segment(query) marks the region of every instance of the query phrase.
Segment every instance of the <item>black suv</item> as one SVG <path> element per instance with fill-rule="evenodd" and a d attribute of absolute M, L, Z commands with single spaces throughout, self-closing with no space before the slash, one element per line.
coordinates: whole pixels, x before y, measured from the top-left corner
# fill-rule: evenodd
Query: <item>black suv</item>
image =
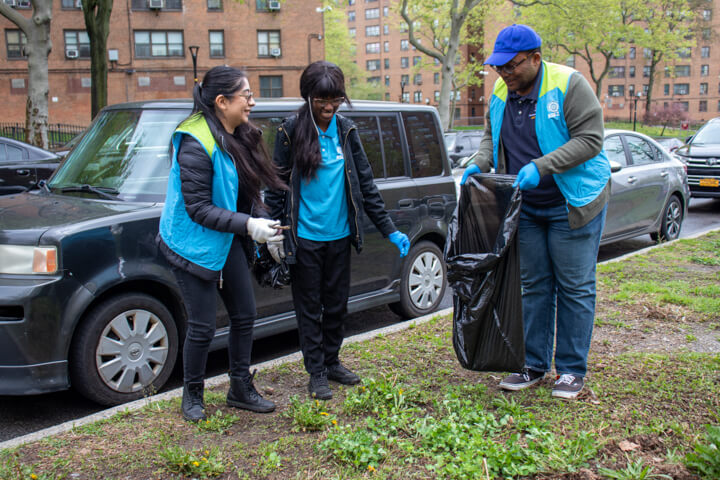
<path fill-rule="evenodd" d="M 105 108 L 43 189 L 0 197 L 0 395 L 23 395 L 73 388 L 101 404 L 115 404 L 135 399 L 163 386 L 176 363 L 186 325 L 186 311 L 173 276 L 155 243 L 171 160 L 169 153 L 170 137 L 176 126 L 190 113 L 192 104 L 187 100 L 132 103 Z M 368 222 L 364 225 L 366 241 L 362 256 L 353 259 L 351 293 L 349 312 L 386 304 L 406 318 L 429 313 L 437 308 L 445 291 L 446 273 L 442 255 L 448 224 L 456 204 L 455 186 L 444 148 L 438 115 L 434 108 L 403 104 L 358 101 L 341 112 L 356 122 L 379 188 L 395 225 L 412 239 L 410 253 L 401 260 L 395 247 Z M 255 286 L 258 311 L 255 334 L 261 337 L 296 328 L 290 289 L 273 290 Z M 300 106 L 295 100 L 259 101 L 251 114 L 271 150 L 280 121 Z M 219 308 L 217 336 L 211 347 L 222 348 L 227 342 L 227 312 Z"/>
<path fill-rule="evenodd" d="M 687 165 L 688 182 L 692 197 L 709 197 L 720 198 L 720 116 L 708 122 L 693 136 L 687 144 L 677 149 L 674 153 L 677 158 Z"/>

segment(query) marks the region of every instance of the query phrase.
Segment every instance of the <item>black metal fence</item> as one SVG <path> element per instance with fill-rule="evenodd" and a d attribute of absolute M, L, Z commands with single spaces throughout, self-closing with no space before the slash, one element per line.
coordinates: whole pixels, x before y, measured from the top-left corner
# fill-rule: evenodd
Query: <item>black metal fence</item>
<path fill-rule="evenodd" d="M 84 131 L 86 127 L 76 125 L 62 124 L 48 124 L 48 140 L 50 148 L 62 146 L 75 136 Z M 18 123 L 0 123 L 0 136 L 22 141 L 25 141 L 25 125 Z"/>

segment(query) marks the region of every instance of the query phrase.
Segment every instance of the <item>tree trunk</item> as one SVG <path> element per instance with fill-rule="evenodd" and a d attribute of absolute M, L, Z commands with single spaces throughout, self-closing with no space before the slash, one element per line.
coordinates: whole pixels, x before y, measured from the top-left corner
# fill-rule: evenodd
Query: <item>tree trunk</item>
<path fill-rule="evenodd" d="M 48 148 L 48 102 L 49 92 L 48 69 L 48 56 L 51 50 L 50 26 L 52 17 L 52 0 L 34 0 L 32 17 L 28 19 L 8 6 L 3 1 L 0 5 L 0 13 L 20 28 L 27 38 L 25 49 L 28 59 L 28 94 L 26 106 L 26 115 L 25 136 L 26 142 L 44 148 Z"/>
<path fill-rule="evenodd" d="M 649 114 L 650 110 L 650 106 L 652 98 L 652 93 L 655 81 L 656 71 L 657 66 L 660 62 L 662 58 L 662 54 L 658 54 L 655 50 L 652 53 L 650 69 L 649 73 L 648 88 L 646 99 L 645 110 L 645 117 Z"/>
<path fill-rule="evenodd" d="M 90 42 L 91 64 L 91 115 L 93 119 L 97 114 L 108 103 L 108 72 L 107 49 L 107 39 L 109 32 L 109 21 L 112 9 L 112 0 L 83 0 L 83 13 Z"/>

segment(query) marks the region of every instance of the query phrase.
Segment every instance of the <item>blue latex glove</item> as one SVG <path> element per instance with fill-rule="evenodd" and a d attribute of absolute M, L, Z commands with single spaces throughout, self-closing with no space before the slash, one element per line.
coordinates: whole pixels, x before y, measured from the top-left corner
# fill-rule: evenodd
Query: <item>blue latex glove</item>
<path fill-rule="evenodd" d="M 389 235 L 389 239 L 392 243 L 396 245 L 400 251 L 400 257 L 406 256 L 408 252 L 410 247 L 410 243 L 409 239 L 407 235 L 399 231 L 395 231 Z"/>
<path fill-rule="evenodd" d="M 511 186 L 515 187 L 519 186 L 520 190 L 527 190 L 535 188 L 539 183 L 540 179 L 540 175 L 536 165 L 532 161 L 528 164 L 521 168 L 513 185 Z"/>
<path fill-rule="evenodd" d="M 465 169 L 460 184 L 464 185 L 466 181 L 468 176 L 473 175 L 471 174 L 481 173 L 479 166 L 473 163 Z"/>

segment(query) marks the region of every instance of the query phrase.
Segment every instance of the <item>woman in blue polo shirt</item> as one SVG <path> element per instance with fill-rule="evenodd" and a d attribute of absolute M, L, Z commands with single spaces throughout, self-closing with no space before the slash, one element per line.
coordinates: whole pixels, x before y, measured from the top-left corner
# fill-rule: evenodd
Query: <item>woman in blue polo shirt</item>
<path fill-rule="evenodd" d="M 337 65 L 324 61 L 309 64 L 300 78 L 300 93 L 305 102 L 295 114 L 285 119 L 279 128 L 275 143 L 274 159 L 283 179 L 290 187 L 290 191 L 270 190 L 265 199 L 272 217 L 292 227 L 283 241 L 269 242 L 268 246 L 275 259 L 285 258 L 290 266 L 292 292 L 305 366 L 310 376 L 308 389 L 312 396 L 321 399 L 333 398 L 327 380 L 345 384 L 357 384 L 361 379 L 339 362 L 339 352 L 343 339 L 343 322 L 347 309 L 350 280 L 350 246 L 354 245 L 359 253 L 363 243 L 362 218 L 366 214 L 382 234 L 398 247 L 402 256 L 407 254 L 410 244 L 408 237 L 396 229 L 385 209 L 383 201 L 374 183 L 370 165 L 362 147 L 357 128 L 351 120 L 336 113 L 342 102 L 350 103 L 345 90 L 344 75 Z"/>

